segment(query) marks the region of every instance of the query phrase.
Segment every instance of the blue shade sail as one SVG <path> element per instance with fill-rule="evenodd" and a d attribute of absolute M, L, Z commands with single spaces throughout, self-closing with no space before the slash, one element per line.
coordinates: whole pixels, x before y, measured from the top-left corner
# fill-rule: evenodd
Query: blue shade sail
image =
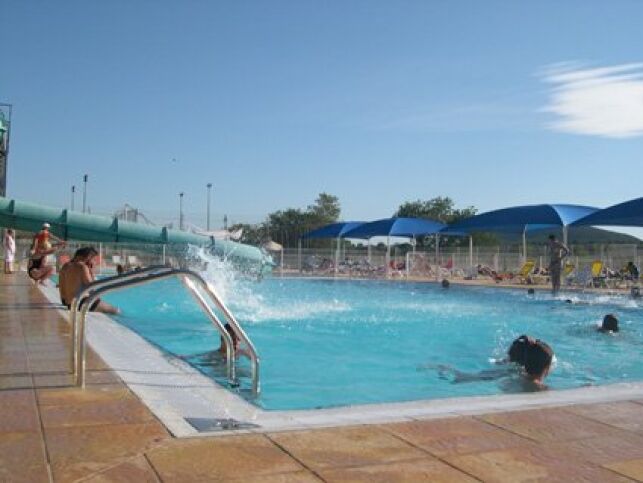
<path fill-rule="evenodd" d="M 335 238 L 342 237 L 345 232 L 353 229 L 365 223 L 363 222 L 339 222 L 330 224 L 309 232 L 303 235 L 302 238 L 306 239 L 319 238 Z"/>
<path fill-rule="evenodd" d="M 643 197 L 617 204 L 595 212 L 575 221 L 573 225 L 622 226 L 643 227 Z"/>
<path fill-rule="evenodd" d="M 388 236 L 411 237 L 434 234 L 440 232 L 446 225 L 436 221 L 428 219 L 414 218 L 387 218 L 363 224 L 351 230 L 345 232 L 342 236 L 346 238 L 351 238 L 366 239 L 377 236 Z"/>
<path fill-rule="evenodd" d="M 564 204 L 543 204 L 535 205 L 518 206 L 491 211 L 474 216 L 448 226 L 448 232 L 473 232 L 480 231 L 517 233 L 555 227 L 566 226 L 599 210 L 598 208 L 588 206 Z"/>

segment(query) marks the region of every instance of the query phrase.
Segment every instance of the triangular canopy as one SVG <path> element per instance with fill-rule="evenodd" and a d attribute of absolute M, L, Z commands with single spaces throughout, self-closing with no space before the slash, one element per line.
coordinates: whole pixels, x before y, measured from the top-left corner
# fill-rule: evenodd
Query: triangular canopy
<path fill-rule="evenodd" d="M 350 222 L 339 222 L 330 224 L 304 234 L 302 238 L 338 238 L 343 236 L 345 232 L 364 224 L 364 222 L 357 222 L 354 221 Z"/>
<path fill-rule="evenodd" d="M 560 204 L 542 204 L 511 207 L 491 211 L 474 216 L 448 226 L 448 231 L 476 232 L 493 231 L 521 233 L 525 231 L 570 225 L 575 221 L 597 211 L 598 208 L 580 205 Z"/>
<path fill-rule="evenodd" d="M 394 217 L 370 222 L 348 231 L 343 234 L 343 237 L 348 238 L 366 239 L 377 236 L 387 236 L 410 237 L 433 234 L 438 232 L 446 226 L 442 223 L 430 219 L 412 218 L 398 218 Z"/>
<path fill-rule="evenodd" d="M 574 222 L 573 225 L 619 226 L 643 227 L 643 197 L 628 201 L 597 211 Z"/>

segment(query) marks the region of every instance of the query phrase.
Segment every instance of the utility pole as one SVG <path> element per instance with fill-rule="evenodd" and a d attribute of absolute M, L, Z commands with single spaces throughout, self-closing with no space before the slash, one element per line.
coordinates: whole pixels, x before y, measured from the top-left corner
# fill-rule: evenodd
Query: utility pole
<path fill-rule="evenodd" d="M 184 224 L 183 205 L 183 201 L 184 193 L 180 191 L 179 196 L 180 205 L 179 208 L 180 208 L 179 215 L 179 229 L 182 230 L 184 229 Z"/>
<path fill-rule="evenodd" d="M 83 184 L 84 182 L 83 191 L 83 208 L 81 212 L 86 213 L 87 190 L 87 186 L 88 176 L 86 173 L 83 178 Z"/>
<path fill-rule="evenodd" d="M 211 193 L 212 183 L 208 183 L 207 186 L 207 214 L 206 227 L 206 231 L 210 232 L 210 213 L 211 197 Z"/>
<path fill-rule="evenodd" d="M 71 188 L 71 199 L 70 210 L 73 211 L 74 211 L 75 205 L 75 192 L 76 188 L 75 185 L 72 185 Z"/>

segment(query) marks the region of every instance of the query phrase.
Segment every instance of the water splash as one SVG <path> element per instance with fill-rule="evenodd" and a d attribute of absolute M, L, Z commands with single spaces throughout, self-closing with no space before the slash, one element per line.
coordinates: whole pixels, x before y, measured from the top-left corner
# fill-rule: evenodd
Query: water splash
<path fill-rule="evenodd" d="M 256 323 L 267 321 L 277 321 L 298 320 L 305 321 L 313 315 L 322 313 L 345 312 L 351 310 L 349 305 L 336 299 L 330 302 L 320 301 L 308 302 L 295 299 L 291 297 L 287 300 L 271 300 L 258 293 L 258 285 L 262 282 L 241 273 L 229 262 L 211 254 L 204 247 L 190 246 L 188 252 L 189 259 L 197 261 L 196 266 L 202 276 L 207 282 L 212 284 L 220 297 L 241 321 Z"/>

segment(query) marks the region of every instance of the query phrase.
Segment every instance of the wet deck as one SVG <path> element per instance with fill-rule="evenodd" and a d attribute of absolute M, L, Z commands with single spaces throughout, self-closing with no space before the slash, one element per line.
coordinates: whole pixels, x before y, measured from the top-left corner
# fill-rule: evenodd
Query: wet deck
<path fill-rule="evenodd" d="M 175 439 L 147 408 L 94 353 L 89 354 L 88 388 L 82 391 L 71 386 L 69 354 L 70 333 L 68 324 L 22 273 L 0 278 L 0 481 L 233 481 L 282 482 L 333 481 L 512 481 L 643 481 L 643 400 L 625 401 L 398 423 L 233 436 Z"/>

